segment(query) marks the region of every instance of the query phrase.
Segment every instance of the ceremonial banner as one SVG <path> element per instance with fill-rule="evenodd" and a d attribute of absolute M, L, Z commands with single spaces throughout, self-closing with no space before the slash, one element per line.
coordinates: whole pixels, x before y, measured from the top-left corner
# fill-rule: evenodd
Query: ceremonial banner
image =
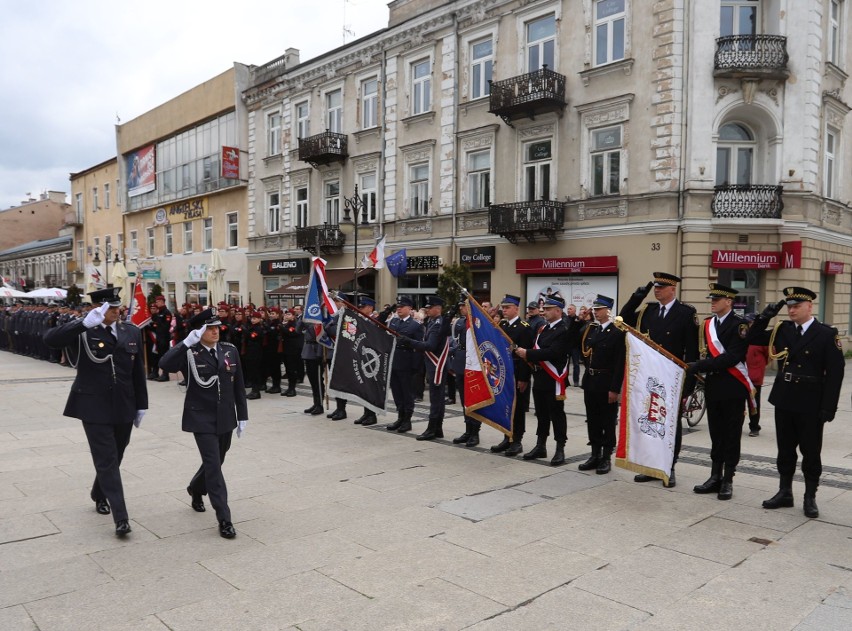
<path fill-rule="evenodd" d="M 467 298 L 468 307 L 466 349 L 466 361 L 464 379 L 464 389 L 465 412 L 468 416 L 485 423 L 506 434 L 511 440 L 513 436 L 513 419 L 516 402 L 516 391 L 512 351 L 513 343 L 473 298 Z"/>
<path fill-rule="evenodd" d="M 403 249 L 386 257 L 385 261 L 388 269 L 393 276 L 398 278 L 405 275 L 407 271 L 407 259 L 406 250 Z"/>
<path fill-rule="evenodd" d="M 130 323 L 141 329 L 150 323 L 151 318 L 150 311 L 141 284 L 139 277 L 137 276 L 133 292 L 128 310 L 128 319 Z M 176 318 L 172 318 L 172 322 L 176 322 Z"/>
<path fill-rule="evenodd" d="M 330 395 L 358 403 L 374 412 L 385 414 L 393 358 L 396 342 L 396 336 L 380 326 L 370 318 L 353 309 L 346 307 L 339 312 L 337 333 L 328 389 Z"/>
<path fill-rule="evenodd" d="M 305 306 L 303 318 L 304 322 L 320 325 L 327 323 L 337 310 L 335 303 L 330 297 L 325 276 L 325 260 L 317 257 L 313 257 L 309 283 L 305 298 Z"/>
<path fill-rule="evenodd" d="M 680 404 L 686 371 L 673 360 L 659 352 L 645 337 L 629 328 L 625 335 L 626 349 L 625 382 L 622 392 L 618 443 L 615 462 L 616 466 L 661 479 L 667 484 L 672 467 Z"/>

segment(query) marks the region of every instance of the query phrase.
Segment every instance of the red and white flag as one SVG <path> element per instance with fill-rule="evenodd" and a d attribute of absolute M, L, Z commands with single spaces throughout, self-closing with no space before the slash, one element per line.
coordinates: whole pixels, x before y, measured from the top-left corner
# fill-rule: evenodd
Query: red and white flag
<path fill-rule="evenodd" d="M 386 236 L 382 236 L 374 249 L 362 259 L 361 264 L 362 269 L 372 268 L 377 269 L 381 269 L 385 267 L 385 248 Z"/>
<path fill-rule="evenodd" d="M 141 284 L 139 277 L 137 276 L 131 301 L 129 306 L 128 313 L 130 314 L 129 321 L 140 329 L 150 323 L 151 319 L 150 311 Z"/>

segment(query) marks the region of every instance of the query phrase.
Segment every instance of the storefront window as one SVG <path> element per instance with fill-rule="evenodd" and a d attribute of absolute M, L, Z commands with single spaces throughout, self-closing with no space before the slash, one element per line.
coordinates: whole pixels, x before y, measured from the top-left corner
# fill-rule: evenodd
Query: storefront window
<path fill-rule="evenodd" d="M 718 282 L 739 291 L 733 305 L 734 312 L 742 317 L 750 313 L 759 312 L 762 308 L 758 309 L 760 285 L 760 271 L 750 269 L 746 270 L 726 269 L 720 269 Z"/>

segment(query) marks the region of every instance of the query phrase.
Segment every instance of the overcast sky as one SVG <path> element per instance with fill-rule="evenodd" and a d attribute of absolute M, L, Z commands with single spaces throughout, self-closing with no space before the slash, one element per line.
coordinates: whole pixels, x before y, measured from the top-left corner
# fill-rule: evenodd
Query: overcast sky
<path fill-rule="evenodd" d="M 344 25 L 355 34 L 346 36 L 346 43 L 387 26 L 389 0 L 149 0 L 140 3 L 120 0 L 34 0 L 30 2 L 0 1 L 0 210 L 47 190 L 63 191 L 70 197 L 69 173 L 82 171 L 115 156 L 115 117 L 128 121 L 231 67 L 234 61 L 257 66 L 283 55 L 287 47 L 299 48 L 302 62 L 344 44 Z"/>

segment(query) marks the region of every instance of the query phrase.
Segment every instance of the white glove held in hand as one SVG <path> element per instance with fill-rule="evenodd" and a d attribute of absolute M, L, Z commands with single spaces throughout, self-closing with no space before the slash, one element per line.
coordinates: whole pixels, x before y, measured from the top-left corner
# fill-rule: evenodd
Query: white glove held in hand
<path fill-rule="evenodd" d="M 141 424 L 143 418 L 146 412 L 146 410 L 137 410 L 136 416 L 133 422 L 133 423 L 136 428 L 139 428 Z"/>
<path fill-rule="evenodd" d="M 237 433 L 237 437 L 240 438 L 243 433 L 244 433 L 247 423 L 246 419 L 241 421 L 238 421 Z"/>
<path fill-rule="evenodd" d="M 84 318 L 83 323 L 86 328 L 90 329 L 103 323 L 106 311 L 110 308 L 109 303 L 105 302 L 99 307 L 91 310 Z"/>
<path fill-rule="evenodd" d="M 206 324 L 199 329 L 196 329 L 190 332 L 187 336 L 183 341 L 183 344 L 188 347 L 190 347 L 198 343 L 201 339 L 202 335 L 208 326 Z"/>

